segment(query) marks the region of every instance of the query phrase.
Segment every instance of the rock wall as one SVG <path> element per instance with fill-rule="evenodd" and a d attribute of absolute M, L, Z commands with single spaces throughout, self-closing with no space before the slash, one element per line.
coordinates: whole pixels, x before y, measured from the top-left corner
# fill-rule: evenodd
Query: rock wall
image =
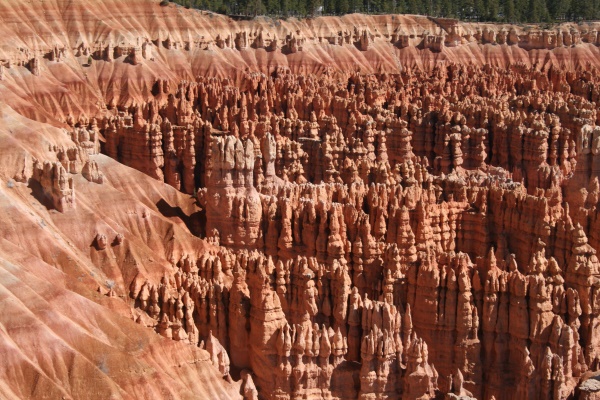
<path fill-rule="evenodd" d="M 176 102 L 189 103 L 190 126 L 203 127 L 195 131 L 197 147 L 193 180 L 206 216 L 205 234 L 215 249 L 199 259 L 186 257 L 174 264 L 173 275 L 160 282 L 148 282 L 131 292 L 160 334 L 194 343 L 213 334 L 228 352 L 231 369 L 249 371 L 258 393 L 268 399 L 309 398 L 369 399 L 374 398 L 469 397 L 491 399 L 568 398 L 587 372 L 598 368 L 597 291 L 599 272 L 596 225 L 599 187 L 595 145 L 597 114 L 593 92 L 579 93 L 583 79 L 595 88 L 596 79 L 582 73 L 564 74 L 552 68 L 544 73 L 520 64 L 507 68 L 452 65 L 428 73 L 411 69 L 399 74 L 330 73 L 305 77 L 281 69 L 270 75 L 248 73 L 239 86 L 226 79 L 202 78 L 179 85 L 164 103 L 154 102 L 135 110 L 138 120 L 157 120 L 160 127 L 170 127 Z M 109 130 L 131 112 L 126 110 L 104 122 Z M 165 147 L 158 134 L 157 148 Z"/>
<path fill-rule="evenodd" d="M 99 288 L 99 297 L 179 348 L 205 349 L 213 374 L 230 382 L 223 387 L 249 399 L 337 399 L 418 398 L 539 399 L 596 398 L 599 361 L 600 267 L 596 252 L 600 245 L 600 119 L 599 39 L 597 23 L 557 25 L 551 29 L 468 23 L 415 16 L 351 16 L 279 21 L 262 18 L 240 22 L 221 16 L 145 0 L 93 2 L 50 0 L 38 8 L 10 0 L 0 4 L 2 42 L 0 84 L 3 109 L 1 174 L 20 190 L 11 200 L 37 199 L 53 224 L 51 245 L 70 249 L 61 257 L 57 251 L 39 250 L 40 256 L 78 278 L 101 279 L 75 265 L 82 260 L 118 280 Z M 35 143 L 23 133 L 24 116 L 60 127 L 65 137 Z M 4 235 L 24 247 L 10 218 Z M 98 152 L 147 175 L 125 168 L 114 173 L 115 163 Z M 130 28 L 114 21 L 131 21 Z"/>

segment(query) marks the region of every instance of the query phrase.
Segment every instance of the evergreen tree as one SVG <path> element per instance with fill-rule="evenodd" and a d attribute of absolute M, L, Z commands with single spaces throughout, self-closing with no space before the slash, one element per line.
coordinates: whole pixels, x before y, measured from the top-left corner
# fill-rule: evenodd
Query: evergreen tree
<path fill-rule="evenodd" d="M 228 4 L 224 3 L 222 3 L 216 8 L 216 12 L 222 14 L 227 15 L 231 13 Z"/>
<path fill-rule="evenodd" d="M 396 0 L 385 0 L 383 3 L 383 7 L 382 12 L 387 14 L 391 13 L 395 13 L 397 8 L 396 4 Z"/>
<path fill-rule="evenodd" d="M 475 14 L 475 1 L 473 0 L 463 0 L 463 1 L 459 3 L 458 18 L 467 20 L 472 18 Z"/>
<path fill-rule="evenodd" d="M 527 20 L 528 15 L 527 15 L 529 4 L 529 0 L 514 0 L 514 6 L 515 6 L 514 10 L 515 18 L 514 22 L 526 22 Z"/>
<path fill-rule="evenodd" d="M 548 10 L 550 14 L 551 19 L 556 21 L 566 18 L 568 12 L 571 5 L 571 0 L 548 0 L 547 4 Z"/>
<path fill-rule="evenodd" d="M 504 6 L 504 21 L 509 22 L 511 23 L 516 21 L 515 6 L 514 0 L 506 0 Z"/>
<path fill-rule="evenodd" d="M 198 8 L 204 10 L 210 9 L 209 4 L 207 0 L 197 0 L 197 4 L 196 2 Z"/>
<path fill-rule="evenodd" d="M 383 0 L 370 0 L 371 10 L 371 12 L 375 13 L 379 13 L 384 12 L 384 10 L 385 4 L 384 6 L 385 1 Z"/>
<path fill-rule="evenodd" d="M 441 3 L 440 11 L 440 15 L 443 17 L 450 18 L 454 18 L 455 16 L 454 11 L 454 7 L 453 6 L 454 4 L 452 0 L 442 0 Z"/>
<path fill-rule="evenodd" d="M 484 19 L 487 14 L 483 0 L 475 0 L 474 3 L 474 8 L 473 17 L 478 21 L 482 21 L 480 20 Z"/>
<path fill-rule="evenodd" d="M 530 0 L 529 3 L 527 21 L 530 22 L 545 22 L 549 20 L 549 14 L 544 0 Z"/>
<path fill-rule="evenodd" d="M 293 5 L 293 10 L 292 14 L 294 15 L 301 16 L 306 16 L 307 12 L 306 2 L 302 0 L 296 0 L 292 3 Z"/>
<path fill-rule="evenodd" d="M 348 13 L 349 9 L 349 4 L 348 0 L 336 0 L 335 5 L 335 12 L 340 15 L 342 15 Z"/>
<path fill-rule="evenodd" d="M 271 15 L 276 15 L 280 14 L 280 4 L 279 0 L 266 0 L 266 12 Z"/>
<path fill-rule="evenodd" d="M 499 1 L 497 0 L 486 0 L 485 4 L 486 10 L 486 12 L 485 19 L 491 21 L 497 21 L 500 7 Z"/>
<path fill-rule="evenodd" d="M 419 14 L 420 12 L 420 7 L 419 7 L 421 3 L 416 0 L 406 0 L 407 4 L 407 10 L 409 14 Z"/>
<path fill-rule="evenodd" d="M 324 0 L 323 3 L 323 13 L 328 14 L 332 14 L 336 13 L 337 0 Z"/>
<path fill-rule="evenodd" d="M 249 15 L 253 16 L 262 15 L 266 13 L 266 8 L 262 2 L 261 0 L 249 0 L 246 7 L 246 14 Z"/>
<path fill-rule="evenodd" d="M 592 19 L 594 12 L 594 6 L 592 0 L 576 0 L 571 4 L 570 17 L 575 20 L 584 19 Z"/>
<path fill-rule="evenodd" d="M 291 8 L 290 0 L 280 0 L 280 4 L 281 14 L 286 17 L 289 15 Z"/>
<path fill-rule="evenodd" d="M 440 0 L 425 0 L 426 10 L 427 15 L 432 16 L 438 17 L 440 14 Z"/>
<path fill-rule="evenodd" d="M 439 16 L 464 20 L 493 21 L 503 21 L 511 23 L 528 22 L 534 23 L 554 21 L 587 19 L 600 19 L 600 0 L 174 0 L 172 1 L 186 7 L 198 8 L 226 14 L 239 14 L 253 16 L 265 14 L 275 16 L 312 16 L 323 5 L 323 13 L 340 15 L 357 12 L 367 13 L 400 13 Z"/>

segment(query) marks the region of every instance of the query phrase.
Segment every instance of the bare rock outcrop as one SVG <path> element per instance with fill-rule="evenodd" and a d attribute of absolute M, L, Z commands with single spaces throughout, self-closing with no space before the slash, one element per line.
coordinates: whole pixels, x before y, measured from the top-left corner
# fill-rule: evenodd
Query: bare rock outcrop
<path fill-rule="evenodd" d="M 38 182 L 41 188 L 42 195 L 49 203 L 52 207 L 61 212 L 64 212 L 76 207 L 75 191 L 74 186 L 73 179 L 60 162 L 51 163 L 46 161 L 42 164 L 36 162 L 34 169 L 33 179 Z"/>
<path fill-rule="evenodd" d="M 206 238 L 219 249 L 211 255 L 178 261 L 174 275 L 132 294 L 156 322 L 157 332 L 177 340 L 208 336 L 208 328 L 226 351 L 233 367 L 251 370 L 248 397 L 257 393 L 273 399 L 301 396 L 341 399 L 406 396 L 410 398 L 523 398 L 540 392 L 543 398 L 563 398 L 574 392 L 584 373 L 597 367 L 594 297 L 598 262 L 595 251 L 599 238 L 594 229 L 599 189 L 593 149 L 596 116 L 590 101 L 563 91 L 569 85 L 556 69 L 541 72 L 520 64 L 507 69 L 450 64 L 433 72 L 435 83 L 428 83 L 425 72 L 409 70 L 397 76 L 352 73 L 302 77 L 281 70 L 269 75 L 246 73 L 242 90 L 226 80 L 200 78 L 194 83 L 182 83 L 168 100 L 139 108 L 136 113 L 163 126 L 156 148 L 172 149 L 170 127 L 183 116 L 193 128 L 195 162 L 190 180 L 206 213 Z M 506 397 L 505 381 L 515 382 L 515 397 Z M 577 182 L 589 182 L 585 190 L 567 193 Z M 498 40 L 486 30 L 484 41 Z"/>
<path fill-rule="evenodd" d="M 4 218 L 0 254 L 23 266 L 37 258 L 75 281 L 70 286 L 108 310 L 127 316 L 165 348 L 177 348 L 172 358 L 144 348 L 134 350 L 153 360 L 149 369 L 119 360 L 118 372 L 144 375 L 139 381 L 153 390 L 127 388 L 136 396 L 148 398 L 186 392 L 181 382 L 204 382 L 193 374 L 164 379 L 152 386 L 144 374 L 160 364 L 159 377 L 175 365 L 187 372 L 192 364 L 203 365 L 217 384 L 201 396 L 212 398 L 242 397 L 251 400 L 420 398 L 473 399 L 538 399 L 594 398 L 597 394 L 599 297 L 600 199 L 600 80 L 596 63 L 600 56 L 599 23 L 561 24 L 549 29 L 409 16 L 351 16 L 278 21 L 234 21 L 225 16 L 140 0 L 118 5 L 75 0 L 37 10 L 25 3 L 16 8 L 1 3 L 3 58 L 0 62 L 1 90 L 0 156 Z M 122 338 L 116 324 L 79 316 L 89 327 L 75 331 Z M 98 387 L 121 388 L 101 359 L 89 368 L 115 380 L 99 381 Z M 45 367 L 34 342 L 23 354 Z M 59 387 L 60 397 L 86 397 L 74 389 Z M 62 376 L 51 368 L 42 371 L 40 381 Z M 32 250 L 15 261 L 11 253 L 29 245 Z M 54 26 L 65 26 L 65 35 L 48 31 Z M 136 348 L 128 338 L 126 355 Z"/>

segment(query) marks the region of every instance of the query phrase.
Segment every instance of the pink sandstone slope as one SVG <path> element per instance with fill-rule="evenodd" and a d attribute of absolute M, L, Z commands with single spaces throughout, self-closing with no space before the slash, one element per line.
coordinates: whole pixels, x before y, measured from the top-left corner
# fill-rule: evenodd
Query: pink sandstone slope
<path fill-rule="evenodd" d="M 456 399 L 599 398 L 593 385 L 600 367 L 600 265 L 596 253 L 599 248 L 600 105 L 600 23 L 564 24 L 551 27 L 479 24 L 407 15 L 323 17 L 308 19 L 234 21 L 228 17 L 149 0 L 3 0 L 0 7 L 0 398 L 270 399 L 441 398 Z"/>

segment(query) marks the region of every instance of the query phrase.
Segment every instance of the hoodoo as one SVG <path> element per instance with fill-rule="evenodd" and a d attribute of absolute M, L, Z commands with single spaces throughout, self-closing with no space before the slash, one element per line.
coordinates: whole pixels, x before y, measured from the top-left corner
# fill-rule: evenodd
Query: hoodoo
<path fill-rule="evenodd" d="M 51 0 L 28 2 L 5 0 L 0 3 L 0 269 L 0 398 L 88 398 L 293 400 L 298 399 L 600 399 L 600 131 L 600 23 L 558 24 L 553 26 L 474 23 L 412 15 L 349 15 L 334 17 L 240 20 L 155 0 Z"/>

